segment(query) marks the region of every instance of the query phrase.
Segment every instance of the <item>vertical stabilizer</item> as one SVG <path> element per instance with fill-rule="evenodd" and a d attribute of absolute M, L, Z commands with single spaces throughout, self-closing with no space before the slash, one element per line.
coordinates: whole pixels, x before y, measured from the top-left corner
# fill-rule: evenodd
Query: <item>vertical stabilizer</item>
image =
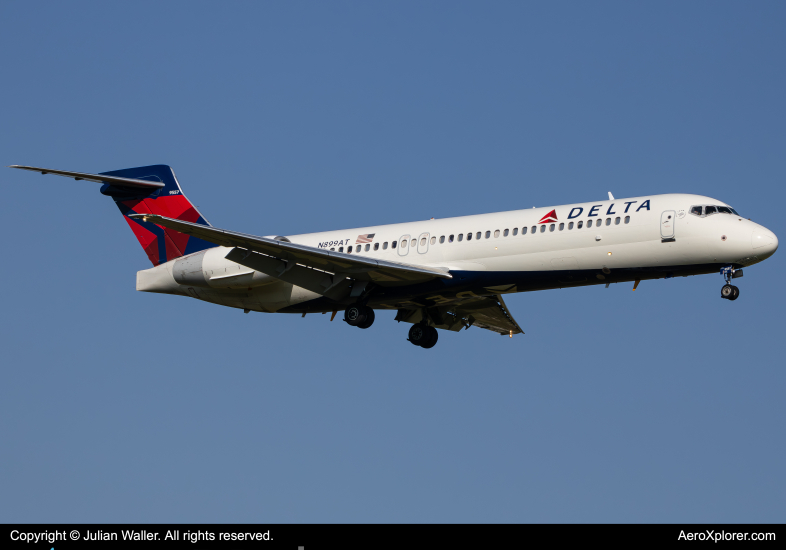
<path fill-rule="evenodd" d="M 216 245 L 191 236 L 144 221 L 129 218 L 129 214 L 156 214 L 179 220 L 205 225 L 210 225 L 183 193 L 172 169 L 166 165 L 154 165 L 106 172 L 101 175 L 164 183 L 163 187 L 157 188 L 151 192 L 147 189 L 124 187 L 105 183 L 101 188 L 102 194 L 112 197 L 154 266 Z"/>

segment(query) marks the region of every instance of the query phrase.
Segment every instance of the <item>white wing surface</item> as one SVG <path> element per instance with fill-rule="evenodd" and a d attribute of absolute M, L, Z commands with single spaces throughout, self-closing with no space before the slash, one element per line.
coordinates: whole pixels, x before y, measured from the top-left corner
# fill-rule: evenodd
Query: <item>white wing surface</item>
<path fill-rule="evenodd" d="M 418 266 L 347 254 L 279 240 L 240 233 L 150 214 L 135 214 L 128 217 L 149 222 L 223 246 L 261 253 L 277 261 L 272 269 L 262 268 L 271 276 L 278 277 L 297 265 L 326 272 L 343 275 L 360 281 L 372 281 L 383 286 L 398 285 L 425 281 L 435 278 L 452 279 L 448 269 L 428 266 Z M 232 251 L 232 260 L 242 264 L 242 260 L 237 252 Z"/>

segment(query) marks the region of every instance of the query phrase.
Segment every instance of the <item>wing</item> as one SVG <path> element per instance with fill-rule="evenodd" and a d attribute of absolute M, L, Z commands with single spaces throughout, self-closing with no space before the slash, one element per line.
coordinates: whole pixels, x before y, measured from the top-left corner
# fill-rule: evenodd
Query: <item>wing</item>
<path fill-rule="evenodd" d="M 400 308 L 397 313 L 396 320 L 412 323 L 427 321 L 437 328 L 454 331 L 459 331 L 463 328 L 467 329 L 472 325 L 504 335 L 523 334 L 522 330 L 513 318 L 500 294 L 491 296 L 474 296 L 447 301 L 442 301 L 437 305 L 428 307 Z"/>
<path fill-rule="evenodd" d="M 456 308 L 457 311 L 465 316 L 468 321 L 469 325 L 489 330 L 504 335 L 510 335 L 524 333 L 512 316 L 503 300 L 501 295 L 497 295 L 493 297 L 477 298 L 471 301 L 461 303 Z"/>
<path fill-rule="evenodd" d="M 135 214 L 128 217 L 149 222 L 223 246 L 257 252 L 277 261 L 267 268 L 265 262 L 249 260 L 248 266 L 276 277 L 298 265 L 325 272 L 344 275 L 360 281 L 371 281 L 383 285 L 405 284 L 437 278 L 451 279 L 452 277 L 446 268 L 412 265 L 352 255 L 269 238 L 255 236 L 211 227 L 151 214 Z M 233 250 L 229 255 L 231 260 L 244 265 L 244 256 L 241 251 Z"/>
<path fill-rule="evenodd" d="M 149 189 L 151 192 L 158 188 L 164 187 L 165 183 L 99 174 L 92 174 L 35 167 L 16 165 L 11 165 L 10 167 L 24 170 L 40 172 L 43 174 L 53 174 L 68 177 L 72 177 L 76 180 L 83 180 L 113 185 L 119 187 L 125 187 Z"/>

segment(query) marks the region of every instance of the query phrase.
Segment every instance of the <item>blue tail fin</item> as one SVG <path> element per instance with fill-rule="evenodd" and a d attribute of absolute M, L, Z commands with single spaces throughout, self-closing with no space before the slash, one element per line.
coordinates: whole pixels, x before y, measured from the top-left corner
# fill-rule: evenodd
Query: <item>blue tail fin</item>
<path fill-rule="evenodd" d="M 166 165 L 154 165 L 106 172 L 101 174 L 141 180 L 160 182 L 166 184 L 149 194 L 147 190 L 113 186 L 105 183 L 101 188 L 101 193 L 113 198 L 134 233 L 154 266 L 188 254 L 217 246 L 212 243 L 146 222 L 128 218 L 128 214 L 155 214 L 181 220 L 206 225 L 210 225 L 183 193 L 172 169 Z"/>

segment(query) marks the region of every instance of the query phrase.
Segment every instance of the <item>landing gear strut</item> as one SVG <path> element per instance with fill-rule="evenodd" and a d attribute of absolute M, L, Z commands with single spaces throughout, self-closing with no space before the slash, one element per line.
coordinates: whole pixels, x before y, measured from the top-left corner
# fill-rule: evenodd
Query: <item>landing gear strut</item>
<path fill-rule="evenodd" d="M 369 328 L 373 323 L 375 319 L 374 310 L 368 306 L 360 305 L 352 305 L 345 310 L 345 316 L 344 321 L 351 326 L 355 326 L 364 329 Z"/>
<path fill-rule="evenodd" d="M 735 285 L 730 285 L 731 279 L 742 277 L 743 273 L 742 269 L 735 269 L 731 266 L 721 268 L 721 273 L 724 277 L 726 284 L 722 287 L 721 294 L 721 298 L 733 301 L 739 297 L 740 291 Z"/>
<path fill-rule="evenodd" d="M 419 323 L 412 326 L 409 331 L 408 340 L 413 344 L 427 349 L 432 347 L 437 343 L 438 337 L 438 333 L 435 328 L 422 323 Z"/>

